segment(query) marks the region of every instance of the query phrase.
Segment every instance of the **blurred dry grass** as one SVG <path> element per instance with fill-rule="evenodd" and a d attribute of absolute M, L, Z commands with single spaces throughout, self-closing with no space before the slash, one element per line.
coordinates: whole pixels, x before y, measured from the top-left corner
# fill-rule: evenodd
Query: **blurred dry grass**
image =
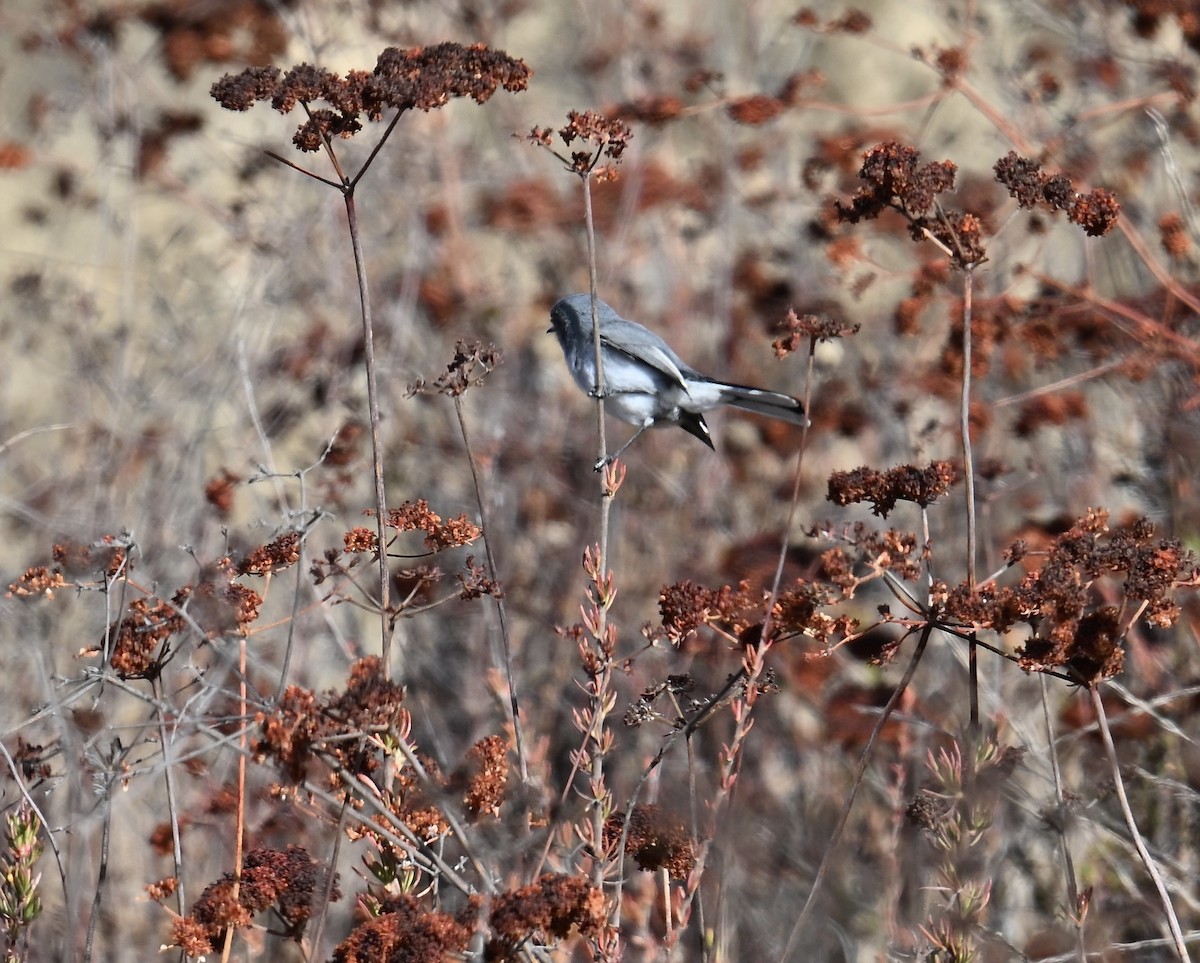
<path fill-rule="evenodd" d="M 130 532 L 140 586 L 167 596 L 225 554 L 241 554 L 309 516 L 308 558 L 336 546 L 372 502 L 368 436 L 358 433 L 343 464 L 317 464 L 331 437 L 366 420 L 355 284 L 341 205 L 333 193 L 263 157 L 263 148 L 290 154 L 291 117 L 222 112 L 207 94 L 212 81 L 267 48 L 273 62 L 369 68 L 382 46 L 481 41 L 524 59 L 536 72 L 528 93 L 406 117 L 359 192 L 382 375 L 390 501 L 427 498 L 441 515 L 478 514 L 458 426 L 447 398 L 406 395 L 408 383 L 440 373 L 460 337 L 496 343 L 506 360 L 493 378 L 463 398 L 513 629 L 523 710 L 544 785 L 556 796 L 570 767 L 579 655 L 554 629 L 579 617 L 582 549 L 595 538 L 594 412 L 570 382 L 546 323 L 550 303 L 588 284 L 577 185 L 513 133 L 658 94 L 682 97 L 686 112 L 665 125 L 639 123 L 620 180 L 597 193 L 601 295 L 624 314 L 658 330 L 701 371 L 800 394 L 803 361 L 774 361 L 769 340 L 788 309 L 829 311 L 863 327 L 858 337 L 821 347 L 794 541 L 805 565 L 822 546 L 802 537 L 809 524 L 870 518 L 823 501 L 830 471 L 958 456 L 948 280 L 904 336 L 893 319 L 925 258 L 896 228 L 856 230 L 857 252 L 835 259 L 826 196 L 852 192 L 860 150 L 891 137 L 960 165 L 958 206 L 998 212 L 975 296 L 1030 304 L 1020 323 L 1004 317 L 984 334 L 996 346 L 977 384 L 979 459 L 1004 461 L 1010 470 L 981 484 L 982 571 L 994 571 L 1014 537 L 1036 538 L 1092 506 L 1151 519 L 1193 546 L 1198 533 L 1195 315 L 1164 289 L 1163 276 L 1196 292 L 1196 253 L 1172 260 L 1157 247 L 1159 218 L 1196 198 L 1196 114 L 1171 91 L 1169 63 L 1194 76 L 1197 54 L 1172 20 L 1139 37 L 1122 4 L 862 4 L 875 23 L 865 35 L 801 31 L 783 3 L 462 3 L 5 4 L 0 16 L 3 103 L 0 299 L 0 568 L 13 578 L 59 543 Z M 0 708 L 3 736 L 55 748 L 40 796 L 60 837 L 74 910 L 66 916 L 48 861 L 44 868 L 54 926 L 42 922 L 30 959 L 66 959 L 78 951 L 99 866 L 103 806 L 90 783 L 120 758 L 97 957 L 145 960 L 166 938 L 165 912 L 140 898 L 142 885 L 171 873 L 170 859 L 145 841 L 165 816 L 160 751 L 145 700 L 112 691 L 66 704 L 118 600 L 84 592 L 52 603 L 0 600 L 5 673 Z M 723 959 L 777 959 L 849 786 L 853 764 L 898 672 L 842 654 L 814 663 L 796 646 L 774 653 L 783 691 L 762 703 L 730 810 L 720 817 L 708 920 Z M 620 653 L 635 655 L 665 583 L 767 581 L 785 522 L 797 436 L 746 415 L 716 417 L 717 456 L 675 431 L 640 439 L 613 514 Z M 947 643 L 932 650 L 867 780 L 805 960 L 907 958 L 920 944 L 925 856 L 901 817 L 930 749 L 961 729 L 966 709 L 962 653 Z M 980 857 L 993 871 L 988 959 L 1036 958 L 1070 950 L 1057 841 L 1040 816 L 1053 800 L 1037 679 L 993 659 L 983 665 L 983 710 L 1004 743 L 1027 749 Z M 1173 631 L 1135 631 L 1123 685 L 1159 706 L 1160 720 L 1114 698 L 1147 832 L 1173 879 L 1186 931 L 1198 926 L 1194 605 Z M 505 726 L 494 610 L 465 602 L 399 623 L 397 663 L 421 749 L 452 770 L 470 743 Z M 1073 835 L 1081 885 L 1095 885 L 1089 948 L 1161 937 L 1156 909 L 1124 838 L 1082 696 L 1053 685 L 1065 784 L 1080 797 Z M 1091 241 L 1069 224 L 1004 203 L 990 166 L 1012 148 L 1118 194 L 1129 233 Z M 190 895 L 228 868 L 229 813 L 206 802 L 233 774 L 212 730 L 180 742 L 197 760 L 175 765 L 183 788 Z M 320 606 L 321 589 L 301 584 L 291 681 L 318 689 L 342 685 L 351 659 L 374 651 L 375 622 L 351 606 Z M 235 650 L 225 641 L 181 654 L 172 698 L 192 720 L 227 711 Z M 690 671 L 711 692 L 738 666 L 737 652 L 645 653 L 620 684 L 623 703 L 668 672 Z M 1097 318 L 1092 342 L 1052 297 L 1056 283 L 1156 317 L 1193 349 L 1160 353 L 1129 317 L 1077 301 Z M 736 125 L 724 108 L 730 98 L 779 90 L 791 74 L 816 70 L 825 80 L 769 124 Z M 961 488 L 931 512 L 936 573 L 951 583 L 963 577 Z M 1015 432 L 1022 394 L 1076 374 L 1074 416 Z M 619 727 L 609 778 L 620 801 L 657 747 L 660 733 Z M 962 91 L 939 100 L 943 78 L 910 51 L 959 46 L 967 19 L 974 41 Z M 259 838 L 290 841 L 303 807 L 281 815 L 260 771 L 248 817 Z M 279 627 L 252 639 L 250 680 L 272 693 L 287 632 Z M 695 778 L 706 799 L 729 722 L 722 717 L 694 738 Z M 687 812 L 687 761 L 670 756 L 651 792 L 663 806 Z M 262 626 L 291 617 L 293 575 L 271 581 Z M 238 477 L 228 513 L 205 499 L 205 487 L 225 470 Z M 1058 357 L 1034 337 L 1038 312 L 1069 333 Z M 630 900 L 653 908 L 656 877 L 638 874 Z M 355 893 L 357 854 L 343 851 L 342 890 Z M 272 941 L 241 958 L 301 959 Z M 328 944 L 350 928 L 349 897 L 329 925 Z M 333 829 L 313 822 L 309 845 L 324 858 Z M 843 608 L 869 623 L 882 594 Z M 1141 367 L 1092 378 L 1088 372 L 1133 358 Z M 888 523 L 916 530 L 918 516 L 900 509 Z M 1148 104 L 1165 116 L 1169 142 L 1157 132 Z M 689 93 L 685 82 L 703 69 L 715 76 Z M 370 140 L 344 148 L 361 161 Z M 630 958 L 659 958 L 635 942 Z"/>

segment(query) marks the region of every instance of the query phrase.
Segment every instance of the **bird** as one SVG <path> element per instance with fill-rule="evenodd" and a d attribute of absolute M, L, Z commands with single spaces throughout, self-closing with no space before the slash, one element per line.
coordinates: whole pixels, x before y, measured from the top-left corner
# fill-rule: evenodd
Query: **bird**
<path fill-rule="evenodd" d="M 803 427 L 810 424 L 802 402 L 787 394 L 720 381 L 695 371 L 660 337 L 642 325 L 621 317 L 610 305 L 597 298 L 596 311 L 600 334 L 605 410 L 638 429 L 615 453 L 597 462 L 594 470 L 600 471 L 626 451 L 647 428 L 675 424 L 716 450 L 703 413 L 722 405 L 730 405 Z M 590 294 L 579 292 L 560 299 L 551 309 L 549 333 L 555 333 L 575 382 L 589 397 L 598 397 Z"/>

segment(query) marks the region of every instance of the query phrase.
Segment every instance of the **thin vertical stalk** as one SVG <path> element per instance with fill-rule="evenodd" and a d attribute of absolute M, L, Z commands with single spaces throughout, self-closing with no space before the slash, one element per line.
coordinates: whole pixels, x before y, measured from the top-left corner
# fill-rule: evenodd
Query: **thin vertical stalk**
<path fill-rule="evenodd" d="M 503 595 L 495 595 L 494 599 L 500 628 L 506 678 L 509 691 L 510 712 L 514 733 L 514 740 L 522 782 L 527 783 L 529 778 L 519 711 L 519 703 L 512 656 L 511 639 Z M 454 395 L 453 402 L 471 473 L 480 519 L 484 550 L 491 578 L 499 580 L 496 562 L 492 547 L 491 529 L 477 468 L 470 443 L 460 395 Z"/>
<path fill-rule="evenodd" d="M 598 460 L 603 463 L 607 458 L 604 397 L 605 383 L 597 304 L 598 293 L 595 230 L 590 171 L 581 175 L 589 274 L 589 286 L 596 379 L 595 391 L 597 406 Z M 596 609 L 596 642 L 602 661 L 604 644 L 608 631 L 608 553 L 612 497 L 614 493 L 612 482 L 613 466 L 606 465 L 600 473 L 600 511 L 595 603 Z M 595 677 L 593 713 L 589 733 L 592 744 L 589 779 L 593 786 L 602 787 L 604 782 L 604 761 L 602 749 L 606 699 L 610 669 L 603 664 Z M 604 879 L 604 864 L 601 850 L 604 832 L 605 815 L 598 799 L 594 799 L 591 814 L 591 831 L 593 844 L 597 849 L 593 875 L 593 883 L 600 889 Z M 621 906 L 618 900 L 613 907 L 613 924 L 619 928 Z"/>
<path fill-rule="evenodd" d="M 966 520 L 967 586 L 973 590 L 976 584 L 977 530 L 973 455 L 970 431 L 970 413 L 972 366 L 973 271 L 969 265 L 964 270 L 963 297 L 963 366 L 960 411 L 960 428 L 964 478 L 966 490 Z M 978 653 L 975 633 L 968 638 L 969 702 L 969 732 L 973 740 L 980 727 L 978 671 Z M 968 758 L 974 758 L 974 753 L 967 753 Z"/>
<path fill-rule="evenodd" d="M 381 641 L 381 672 L 386 679 L 391 677 L 391 643 L 392 625 L 390 607 L 390 579 L 386 552 L 385 529 L 387 507 L 380 433 L 381 418 L 373 337 L 372 313 L 366 275 L 365 262 L 358 225 L 353 184 L 347 183 L 343 191 L 349 230 L 351 238 L 360 299 L 370 424 L 371 429 L 376 511 L 376 530 L 378 542 L 379 590 Z"/>
<path fill-rule="evenodd" d="M 1092 685 L 1089 690 L 1111 771 L 1120 807 L 1135 848 L 1145 868 L 1153 881 L 1162 905 L 1176 953 L 1183 963 L 1188 963 L 1189 958 L 1180 925 L 1164 880 L 1146 846 L 1138 828 L 1129 803 L 1120 771 L 1120 766 L 1107 717 L 1098 688 Z"/>

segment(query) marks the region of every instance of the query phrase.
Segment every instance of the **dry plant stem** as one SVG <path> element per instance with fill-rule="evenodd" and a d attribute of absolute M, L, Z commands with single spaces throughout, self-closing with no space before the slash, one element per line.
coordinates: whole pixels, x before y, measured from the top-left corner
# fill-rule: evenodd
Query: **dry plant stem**
<path fill-rule="evenodd" d="M 814 877 L 813 885 L 793 928 L 781 958 L 781 963 L 791 957 L 797 948 L 801 934 L 815 905 L 815 900 L 822 886 L 834 853 L 846 826 L 853 803 L 858 791 L 861 787 L 868 763 L 879 735 L 911 681 L 924 652 L 933 629 L 932 622 L 922 629 L 917 645 L 903 676 L 890 697 L 868 739 L 857 765 L 849 794 Z"/>
<path fill-rule="evenodd" d="M 1165 883 L 1152 857 L 1146 847 L 1136 823 L 1125 790 L 1115 747 L 1098 687 L 1093 685 L 1089 689 L 1113 779 L 1120 806 L 1132 841 L 1144 866 L 1154 883 L 1160 899 L 1177 955 L 1181 961 L 1188 963 L 1189 959 L 1179 922 Z"/>
<path fill-rule="evenodd" d="M 385 678 L 391 677 L 391 639 L 393 624 L 390 608 L 390 578 L 386 554 L 385 525 L 387 509 L 380 430 L 381 419 L 373 338 L 372 312 L 355 201 L 355 189 L 388 139 L 403 113 L 398 111 L 357 174 L 352 179 L 346 175 L 327 135 L 322 128 L 323 147 L 338 178 L 336 183 L 296 167 L 304 173 L 337 188 L 343 196 L 351 242 L 359 291 L 364 343 L 364 364 L 367 379 L 369 415 L 372 440 L 372 461 L 376 501 L 376 526 L 379 574 L 379 607 L 381 634 L 381 670 Z M 302 104 L 311 121 L 312 117 L 308 104 Z"/>
<path fill-rule="evenodd" d="M 336 881 L 336 868 L 340 850 L 340 846 L 345 828 L 349 803 L 349 794 L 343 800 L 337 825 L 333 837 L 333 845 L 328 862 L 324 888 L 311 939 L 308 959 L 315 960 L 324 958 L 321 952 L 321 945 L 325 926 L 332 901 L 333 891 Z"/>
<path fill-rule="evenodd" d="M 381 672 L 385 678 L 391 678 L 391 651 L 392 619 L 390 609 L 390 580 L 385 543 L 385 525 L 387 509 L 380 430 L 381 419 L 374 348 L 372 315 L 354 195 L 354 182 L 350 182 L 343 189 L 348 225 L 351 237 L 360 298 L 364 345 L 364 359 L 367 381 L 369 414 L 372 440 L 373 468 L 376 504 L 376 527 L 378 551 L 381 646 Z"/>
<path fill-rule="evenodd" d="M 181 840 L 180 841 L 178 811 L 173 772 L 173 760 L 169 757 L 172 743 L 168 736 L 165 715 L 156 708 L 154 712 L 158 725 L 160 745 L 162 749 L 164 774 L 168 811 L 172 837 L 172 852 L 174 876 L 177 882 L 175 895 L 178 911 L 181 915 L 185 913 L 186 901 L 183 877 Z M 151 687 L 156 704 L 161 700 L 157 680 L 152 680 Z"/>
<path fill-rule="evenodd" d="M 598 447 L 598 464 L 605 464 L 605 470 L 600 473 L 600 491 L 601 497 L 597 567 L 597 586 L 607 586 L 609 575 L 607 560 L 610 531 L 611 503 L 615 490 L 611 483 L 611 466 L 607 465 L 604 397 L 605 385 L 597 306 L 597 272 L 595 232 L 591 190 L 591 170 L 581 175 L 587 245 L 596 381 L 595 390 L 597 405 Z M 602 745 L 611 670 L 606 664 L 595 677 L 591 722 L 586 751 L 591 752 L 589 782 L 593 787 L 603 788 L 605 775 Z M 592 842 L 596 848 L 593 881 L 598 888 L 602 887 L 604 878 L 603 833 L 606 816 L 600 804 L 599 792 L 593 792 L 591 811 Z M 602 648 L 608 629 L 607 617 L 609 598 L 600 598 L 598 590 L 595 597 L 596 613 L 596 645 Z M 619 897 L 612 906 L 611 925 L 619 933 L 621 905 Z M 596 161 L 601 156 L 597 150 Z"/>
<path fill-rule="evenodd" d="M 277 705 L 282 698 L 287 687 L 290 674 L 290 665 L 294 651 L 297 622 L 301 607 L 301 597 L 307 567 L 304 563 L 305 539 L 302 533 L 299 547 L 300 559 L 295 567 L 295 583 L 291 613 L 287 625 L 287 634 L 280 674 L 280 679 L 272 701 Z"/>
<path fill-rule="evenodd" d="M 1066 811 L 1058 753 L 1049 705 L 1046 677 L 1040 674 L 1039 678 L 1043 715 L 1047 738 L 1047 745 L 1055 791 L 1056 811 L 1054 826 L 1059 836 L 1062 848 L 1068 900 L 1068 916 L 1075 928 L 1077 957 L 1080 963 L 1086 963 L 1086 954 L 1084 938 L 1084 919 L 1080 912 L 1078 886 L 1067 834 Z"/>
<path fill-rule="evenodd" d="M 235 838 L 234 875 L 231 899 L 236 903 L 239 897 L 243 859 L 245 819 L 246 762 L 249 752 L 247 738 L 247 730 L 243 727 L 239 740 L 236 818 Z M 239 719 L 247 719 L 247 693 L 246 674 L 247 670 L 246 649 L 246 638 L 243 633 L 239 638 Z M 222 963 L 227 963 L 230 957 L 235 927 L 231 926 L 227 929 L 221 959 Z"/>
<path fill-rule="evenodd" d="M 94 946 L 95 932 L 99 916 L 103 890 L 107 877 L 111 830 L 112 806 L 112 773 L 106 772 L 102 791 L 103 795 L 102 805 L 103 809 L 100 863 L 88 926 L 84 950 L 84 962 L 90 963 Z"/>
<path fill-rule="evenodd" d="M 529 778 L 519 711 L 519 703 L 512 656 L 511 639 L 503 595 L 493 596 L 500 628 L 506 678 L 509 692 L 510 712 L 513 728 L 515 746 L 522 783 L 527 783 Z M 498 571 L 492 547 L 490 526 L 476 464 L 471 447 L 462 407 L 461 395 L 454 395 L 453 401 L 471 473 L 480 519 L 483 544 L 490 577 L 499 582 Z"/>
<path fill-rule="evenodd" d="M 976 582 L 977 533 L 975 491 L 970 421 L 972 345 L 973 269 L 969 265 L 964 268 L 963 294 L 963 365 L 960 413 L 960 427 L 966 499 L 966 521 L 967 585 L 973 590 Z M 978 649 L 975 634 L 971 633 L 968 639 L 969 732 L 972 739 L 979 731 Z M 974 752 L 967 754 L 968 758 L 974 759 Z"/>

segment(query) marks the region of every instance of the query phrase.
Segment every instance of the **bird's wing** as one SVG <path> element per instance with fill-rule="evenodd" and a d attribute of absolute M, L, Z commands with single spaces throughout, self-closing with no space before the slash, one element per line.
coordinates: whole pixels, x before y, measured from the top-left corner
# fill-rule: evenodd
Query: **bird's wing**
<path fill-rule="evenodd" d="M 611 349 L 619 351 L 660 371 L 686 390 L 688 385 L 685 373 L 692 373 L 690 369 L 661 338 L 641 325 L 621 318 L 611 318 L 601 327 L 601 340 Z"/>

